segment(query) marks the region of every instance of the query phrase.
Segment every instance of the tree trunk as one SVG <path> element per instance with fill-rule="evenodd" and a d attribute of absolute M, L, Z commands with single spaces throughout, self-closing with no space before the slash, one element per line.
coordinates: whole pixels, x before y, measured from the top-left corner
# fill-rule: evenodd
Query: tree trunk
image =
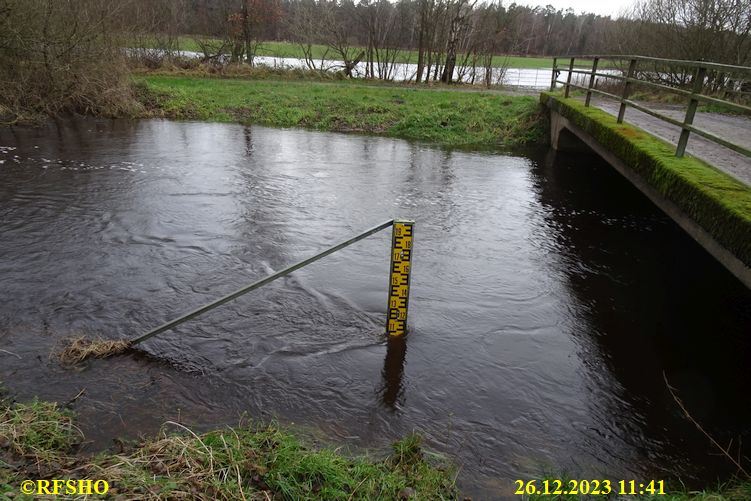
<path fill-rule="evenodd" d="M 361 51 L 359 55 L 355 59 L 348 61 L 345 60 L 345 66 L 344 71 L 346 76 L 352 78 L 352 72 L 357 65 L 362 59 L 366 55 L 365 51 Z"/>
<path fill-rule="evenodd" d="M 424 11 L 424 7 L 421 6 L 418 40 L 418 55 L 416 77 L 416 84 L 421 82 L 425 64 L 425 26 L 427 19 Z"/>
<path fill-rule="evenodd" d="M 441 82 L 446 83 L 452 83 L 455 68 L 456 64 L 456 49 L 455 44 L 450 44 L 448 48 L 446 56 L 446 60 L 441 77 Z"/>
<path fill-rule="evenodd" d="M 251 48 L 251 37 L 249 16 L 247 0 L 243 2 L 243 10 L 242 14 L 243 16 L 242 20 L 243 26 L 243 36 L 245 55 L 247 64 L 251 66 L 253 65 L 253 56 Z"/>

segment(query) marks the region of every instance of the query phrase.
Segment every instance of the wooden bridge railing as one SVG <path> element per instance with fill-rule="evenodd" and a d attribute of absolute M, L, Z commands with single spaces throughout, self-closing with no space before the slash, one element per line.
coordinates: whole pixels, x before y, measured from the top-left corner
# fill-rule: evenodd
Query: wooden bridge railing
<path fill-rule="evenodd" d="M 678 158 L 683 156 L 691 132 L 751 158 L 751 150 L 692 125 L 699 102 L 715 104 L 751 115 L 751 68 L 713 63 L 666 59 L 638 56 L 587 55 L 583 56 L 563 56 L 553 58 L 553 69 L 551 83 L 551 91 L 555 90 L 557 83 L 564 84 L 565 97 L 569 97 L 571 87 L 586 91 L 585 106 L 589 106 L 593 93 L 617 100 L 620 104 L 617 122 L 622 123 L 628 106 L 682 128 L 675 154 Z M 644 86 L 661 91 L 675 94 L 687 98 L 687 107 L 683 122 L 650 109 L 643 104 L 629 99 L 635 85 Z M 621 83 L 619 95 L 598 87 L 598 78 L 607 79 Z M 567 60 L 568 64 L 566 81 L 558 80 L 561 70 L 558 65 L 558 60 Z M 583 69 L 574 67 L 576 59 L 586 60 L 588 67 L 591 60 L 591 68 Z M 604 71 L 598 68 L 603 60 L 611 62 L 610 69 Z M 571 76 L 575 74 L 583 75 L 578 81 Z"/>

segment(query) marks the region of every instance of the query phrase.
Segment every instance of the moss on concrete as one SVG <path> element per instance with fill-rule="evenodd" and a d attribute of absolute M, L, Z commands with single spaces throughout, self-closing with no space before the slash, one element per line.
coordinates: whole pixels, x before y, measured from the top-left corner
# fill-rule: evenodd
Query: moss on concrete
<path fill-rule="evenodd" d="M 542 93 L 541 101 L 589 134 L 631 168 L 660 193 L 675 204 L 746 265 L 751 267 L 751 188 L 727 174 L 696 158 L 688 156 L 678 158 L 674 156 L 675 147 L 631 125 L 618 123 L 615 117 L 599 109 L 585 106 L 576 100 L 549 93 Z"/>

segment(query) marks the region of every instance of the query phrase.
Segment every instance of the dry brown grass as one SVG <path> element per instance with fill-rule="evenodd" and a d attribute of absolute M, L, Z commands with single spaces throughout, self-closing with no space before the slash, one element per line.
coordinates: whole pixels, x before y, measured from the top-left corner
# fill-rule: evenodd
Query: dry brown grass
<path fill-rule="evenodd" d="M 35 400 L 29 404 L 0 402 L 0 464 L 11 462 L 18 467 L 0 469 L 0 499 L 15 497 L 22 480 L 32 478 L 105 479 L 111 487 L 106 499 L 150 501 L 270 501 L 306 499 L 313 501 L 336 500 L 406 499 L 405 493 L 414 492 L 414 499 L 457 499 L 454 470 L 433 452 L 428 463 L 418 436 L 411 436 L 394 444 L 392 454 L 381 460 L 365 457 L 346 457 L 329 448 L 308 448 L 288 432 L 281 430 L 274 424 L 248 423 L 200 434 L 177 422 L 167 421 L 157 437 L 131 442 L 120 441 L 118 453 L 105 452 L 94 456 L 80 454 L 78 447 L 84 436 L 75 426 L 71 412 L 55 404 Z M 85 499 L 75 495 L 64 499 Z"/>
<path fill-rule="evenodd" d="M 91 339 L 83 337 L 69 338 L 63 341 L 63 348 L 57 354 L 58 360 L 64 365 L 69 366 L 79 364 L 89 358 L 105 358 L 123 353 L 128 350 L 131 346 L 128 341 L 118 340 L 107 340 L 100 338 Z"/>
<path fill-rule="evenodd" d="M 164 424 L 179 427 L 185 435 L 168 434 L 163 430 L 157 439 L 146 442 L 128 454 L 121 454 L 99 465 L 91 465 L 92 469 L 99 469 L 98 474 L 120 485 L 135 485 L 142 484 L 142 476 L 147 475 L 156 478 L 161 477 L 165 479 L 162 483 L 156 481 L 151 485 L 134 493 L 135 497 L 126 497 L 126 499 L 159 500 L 167 498 L 171 500 L 197 500 L 236 499 L 235 495 L 240 494 L 239 499 L 263 499 L 260 492 L 246 496 L 242 485 L 249 486 L 251 480 L 242 478 L 239 467 L 233 461 L 227 460 L 228 465 L 215 459 L 213 447 L 207 446 L 199 436 L 185 426 L 170 421 Z M 236 491 L 228 497 L 218 485 L 226 484 L 228 480 L 237 481 Z M 221 451 L 231 457 L 231 453 L 222 433 L 221 435 L 225 448 Z M 174 479 L 166 490 L 164 484 L 170 484 L 167 479 Z M 231 443 L 235 448 L 240 446 L 236 443 Z"/>
<path fill-rule="evenodd" d="M 157 65 L 146 65 L 136 58 L 130 58 L 128 62 L 133 73 L 137 75 L 154 75 L 183 76 L 199 78 L 215 78 L 267 80 L 335 81 L 344 79 L 341 74 L 334 72 L 312 70 L 301 68 L 271 67 L 263 65 L 252 66 L 234 63 L 222 64 L 203 63 L 196 59 L 174 58 L 170 60 L 166 59 Z"/>

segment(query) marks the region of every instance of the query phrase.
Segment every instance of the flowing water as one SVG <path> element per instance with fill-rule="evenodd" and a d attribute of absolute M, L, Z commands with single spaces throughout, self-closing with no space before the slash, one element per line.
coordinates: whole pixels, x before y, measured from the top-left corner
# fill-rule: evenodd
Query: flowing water
<path fill-rule="evenodd" d="M 66 402 L 85 390 L 73 404 L 93 451 L 111 446 L 112 437 L 155 433 L 165 420 L 177 420 L 198 430 L 237 423 L 242 415 L 278 419 L 328 443 L 377 449 L 414 430 L 461 466 L 461 488 L 476 499 L 513 498 L 513 479 L 528 479 L 552 472 L 573 478 L 658 479 L 677 476 L 700 485 L 731 469 L 680 411 L 665 387 L 664 373 L 694 417 L 722 442 L 751 439 L 748 364 L 751 353 L 751 293 L 605 163 L 595 157 L 557 154 L 544 148 L 515 152 L 467 152 L 390 139 L 222 124 L 83 120 L 36 129 L 0 129 L 0 379 L 19 399 L 40 398 Z M 390 235 L 384 231 L 143 344 L 146 353 L 93 361 L 83 370 L 64 369 L 47 357 L 61 338 L 79 333 L 129 338 L 394 216 L 416 219 L 409 336 L 389 342 L 383 337 Z"/>

